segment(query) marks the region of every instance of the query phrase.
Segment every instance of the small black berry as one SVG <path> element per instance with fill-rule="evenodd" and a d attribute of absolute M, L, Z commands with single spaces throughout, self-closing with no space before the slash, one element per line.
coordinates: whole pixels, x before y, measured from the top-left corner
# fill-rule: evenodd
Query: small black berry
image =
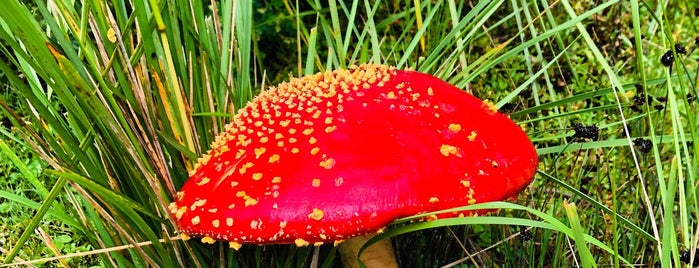
<path fill-rule="evenodd" d="M 646 99 L 646 96 L 647 95 L 642 92 L 639 93 L 637 93 L 633 98 L 634 104 L 640 106 L 644 105 L 646 102 L 647 99 L 648 102 L 652 101 L 652 97 L 650 96 L 649 95 Z"/>
<path fill-rule="evenodd" d="M 659 98 L 655 98 L 660 102 L 664 102 L 663 103 L 667 101 L 667 98 L 665 97 L 657 97 Z"/>
<path fill-rule="evenodd" d="M 642 152 L 643 153 L 649 153 L 652 148 L 652 141 L 649 139 L 637 138 L 633 140 L 634 145 L 638 148 L 638 150 Z"/>
<path fill-rule="evenodd" d="M 679 54 L 686 54 L 687 52 L 686 48 L 681 44 L 680 43 L 676 43 L 675 46 L 675 52 Z"/>
<path fill-rule="evenodd" d="M 669 50 L 663 54 L 660 60 L 663 65 L 667 67 L 671 65 L 672 64 L 674 60 L 674 56 L 672 50 Z"/>
<path fill-rule="evenodd" d="M 659 111 L 661 111 L 665 108 L 664 105 L 660 104 L 658 104 L 654 106 L 655 109 Z"/>
<path fill-rule="evenodd" d="M 533 235 L 532 232 L 525 227 L 524 226 L 520 226 L 520 236 L 521 242 L 525 242 L 529 241 L 533 239 Z"/>
<path fill-rule="evenodd" d="M 635 87 L 637 92 L 640 93 L 644 91 L 643 85 L 639 84 L 635 84 L 634 87 Z"/>
<path fill-rule="evenodd" d="M 690 264 L 690 252 L 687 250 L 681 250 L 679 254 L 679 259 L 682 263 L 689 264 Z M 699 266 L 699 250 L 695 251 L 695 256 L 694 260 L 691 264 L 691 266 Z"/>
<path fill-rule="evenodd" d="M 594 125 L 590 125 L 586 126 L 580 123 L 574 123 L 573 126 L 575 133 L 573 136 L 575 138 L 581 138 L 585 139 L 598 140 L 599 136 L 599 129 Z"/>
<path fill-rule="evenodd" d="M 687 264 L 689 263 L 690 259 L 690 254 L 688 250 L 681 250 L 679 256 L 679 260 L 684 263 Z"/>

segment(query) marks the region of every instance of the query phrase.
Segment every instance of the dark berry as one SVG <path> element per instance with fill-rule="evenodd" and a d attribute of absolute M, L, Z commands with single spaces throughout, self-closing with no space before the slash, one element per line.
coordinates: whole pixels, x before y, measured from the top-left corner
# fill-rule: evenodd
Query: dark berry
<path fill-rule="evenodd" d="M 667 98 L 665 97 L 657 97 L 659 98 L 655 98 L 660 102 L 664 102 L 663 103 L 667 101 Z"/>
<path fill-rule="evenodd" d="M 689 264 L 690 264 L 690 252 L 687 250 L 681 250 L 679 255 L 679 259 L 682 263 Z M 691 264 L 691 266 L 699 266 L 699 250 L 697 250 L 696 252 L 695 250 L 695 255 L 694 260 Z"/>
<path fill-rule="evenodd" d="M 644 90 L 643 85 L 639 84 L 635 84 L 634 86 L 636 89 L 636 91 L 640 93 L 640 92 L 644 92 Z"/>
<path fill-rule="evenodd" d="M 678 54 L 686 54 L 687 52 L 686 48 L 682 45 L 683 44 L 678 43 L 676 44 L 675 45 L 675 52 Z"/>
<path fill-rule="evenodd" d="M 690 254 L 688 250 L 681 250 L 679 256 L 679 260 L 684 263 L 687 264 L 689 263 L 690 259 Z"/>
<path fill-rule="evenodd" d="M 575 138 L 581 138 L 585 139 L 598 140 L 599 136 L 599 129 L 594 125 L 590 125 L 586 126 L 580 123 L 574 123 L 573 126 L 575 133 L 573 136 Z"/>
<path fill-rule="evenodd" d="M 674 56 L 672 51 L 670 50 L 669 50 L 663 54 L 660 60 L 663 65 L 667 67 L 671 65 L 672 64 L 674 60 Z"/>
<path fill-rule="evenodd" d="M 646 98 L 646 94 L 641 92 L 639 93 L 637 93 L 633 98 L 634 104 L 640 106 L 644 105 L 646 102 L 647 104 L 646 100 L 649 102 L 652 101 L 652 97 L 650 96 L 649 96 Z"/>
<path fill-rule="evenodd" d="M 659 111 L 662 111 L 664 109 L 664 105 L 660 104 L 658 104 L 654 106 L 655 109 Z"/>
<path fill-rule="evenodd" d="M 533 239 L 533 235 L 532 232 L 525 227 L 524 226 L 520 226 L 520 236 L 521 242 L 525 242 L 529 241 Z"/>
<path fill-rule="evenodd" d="M 643 153 L 648 153 L 652 149 L 652 145 L 653 145 L 650 139 L 637 138 L 633 140 L 634 145 L 638 148 L 638 150 L 642 152 Z"/>

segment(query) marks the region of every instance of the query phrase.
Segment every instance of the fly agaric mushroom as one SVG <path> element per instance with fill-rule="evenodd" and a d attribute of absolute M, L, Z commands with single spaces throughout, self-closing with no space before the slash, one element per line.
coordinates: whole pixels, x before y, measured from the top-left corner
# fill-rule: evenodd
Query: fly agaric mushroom
<path fill-rule="evenodd" d="M 263 92 L 235 115 L 233 123 L 226 126 L 226 131 L 217 137 L 210 151 L 201 157 L 170 208 L 184 237 L 200 236 L 205 244 L 219 240 L 228 241 L 231 247 L 237 249 L 243 244 L 293 243 L 298 246 L 317 245 L 327 242 L 336 244 L 356 236 L 376 233 L 398 218 L 482 202 L 501 200 L 516 196 L 532 179 L 537 165 L 537 156 L 532 144 L 522 129 L 502 114 L 489 102 L 484 102 L 437 78 L 426 74 L 379 65 L 368 64 L 294 79 Z M 455 213 L 437 217 L 459 216 Z"/>

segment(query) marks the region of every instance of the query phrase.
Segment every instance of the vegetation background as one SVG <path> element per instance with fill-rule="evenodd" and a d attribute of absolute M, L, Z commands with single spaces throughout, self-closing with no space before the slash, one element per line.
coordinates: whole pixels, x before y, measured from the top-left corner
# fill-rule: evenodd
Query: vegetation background
<path fill-rule="evenodd" d="M 7 0 L 0 9 L 0 135 L 0 267 L 32 261 L 32 266 L 159 267 L 332 267 L 340 264 L 333 246 L 297 248 L 293 246 L 245 246 L 239 251 L 229 250 L 224 244 L 206 245 L 193 240 L 181 242 L 166 210 L 175 190 L 187 179 L 187 170 L 237 110 L 264 88 L 296 76 L 371 62 L 428 72 L 495 104 L 525 128 L 538 149 L 541 161 L 536 179 L 515 204 L 498 202 L 468 208 L 501 208 L 495 215 L 419 223 L 396 222 L 383 236 L 392 236 L 401 267 L 494 267 L 699 266 L 698 144 L 697 121 L 697 34 L 699 7 L 695 1 L 592 1 L 545 0 L 473 1 L 439 0 L 346 1 L 120 0 Z"/>

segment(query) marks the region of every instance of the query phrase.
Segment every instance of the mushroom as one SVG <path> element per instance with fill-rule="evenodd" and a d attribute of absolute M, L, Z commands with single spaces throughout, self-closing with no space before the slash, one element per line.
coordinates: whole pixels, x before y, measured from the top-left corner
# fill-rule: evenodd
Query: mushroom
<path fill-rule="evenodd" d="M 363 243 L 342 242 L 356 237 L 379 232 L 396 218 L 483 202 L 501 200 L 516 196 L 532 180 L 537 164 L 537 157 L 534 147 L 522 129 L 487 101 L 482 101 L 443 81 L 427 74 L 380 65 L 366 64 L 343 70 L 330 71 L 291 80 L 263 92 L 239 111 L 223 133 L 216 138 L 209 152 L 201 157 L 169 208 L 177 222 L 183 237 L 198 236 L 206 244 L 219 240 L 228 241 L 231 248 L 238 249 L 244 244 L 269 244 L 292 243 L 298 246 L 318 245 L 325 243 L 362 245 Z M 464 214 L 452 213 L 433 217 L 453 217 Z M 390 261 L 396 262 L 389 250 Z M 387 246 L 371 245 L 378 249 Z"/>

